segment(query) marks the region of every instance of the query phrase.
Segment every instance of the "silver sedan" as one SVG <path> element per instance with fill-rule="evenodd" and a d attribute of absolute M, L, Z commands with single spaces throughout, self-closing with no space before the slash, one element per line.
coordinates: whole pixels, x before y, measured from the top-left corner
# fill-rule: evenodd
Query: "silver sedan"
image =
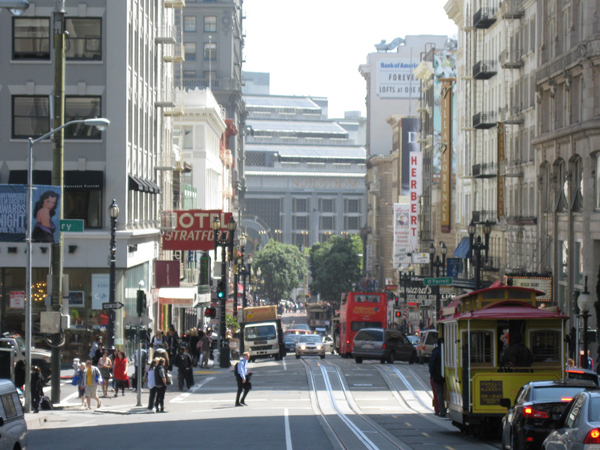
<path fill-rule="evenodd" d="M 596 450 L 600 449 L 600 392 L 594 391 L 595 392 L 586 391 L 576 395 L 567 407 L 555 425 L 554 429 L 545 440 L 542 449 L 547 450 Z"/>

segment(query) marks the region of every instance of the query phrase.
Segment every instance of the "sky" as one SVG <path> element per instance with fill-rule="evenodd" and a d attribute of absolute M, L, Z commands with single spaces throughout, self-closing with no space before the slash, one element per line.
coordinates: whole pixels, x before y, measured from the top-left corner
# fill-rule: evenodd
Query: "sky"
<path fill-rule="evenodd" d="M 367 84 L 358 71 L 359 65 L 366 63 L 367 53 L 376 52 L 374 45 L 384 39 L 389 43 L 396 38 L 408 35 L 431 34 L 455 36 L 458 28 L 447 17 L 444 6 L 449 0 L 244 0 L 243 7 L 246 17 L 244 24 L 245 41 L 243 70 L 251 72 L 270 72 L 270 94 L 275 95 L 306 95 L 327 97 L 329 101 L 329 118 L 342 118 L 345 111 L 360 111 L 366 116 L 365 99 Z"/>

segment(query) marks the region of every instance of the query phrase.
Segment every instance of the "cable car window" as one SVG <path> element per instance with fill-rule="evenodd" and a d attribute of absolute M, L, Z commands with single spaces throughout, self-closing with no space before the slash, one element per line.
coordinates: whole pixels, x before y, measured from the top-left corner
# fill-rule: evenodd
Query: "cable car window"
<path fill-rule="evenodd" d="M 472 331 L 470 337 L 470 363 L 492 363 L 492 349 L 493 333 L 490 331 Z"/>
<path fill-rule="evenodd" d="M 512 290 L 510 291 L 509 292 L 509 299 L 517 299 L 530 300 L 531 298 L 531 292 L 525 291 L 516 291 Z"/>
<path fill-rule="evenodd" d="M 554 362 L 559 361 L 561 338 L 560 331 L 548 330 L 540 330 L 538 331 L 534 331 L 530 333 L 531 350 L 534 357 L 534 362 Z"/>
<path fill-rule="evenodd" d="M 499 290 L 501 291 L 493 291 L 483 292 L 482 294 L 482 298 L 485 299 L 495 299 L 500 300 L 504 299 L 504 290 Z"/>

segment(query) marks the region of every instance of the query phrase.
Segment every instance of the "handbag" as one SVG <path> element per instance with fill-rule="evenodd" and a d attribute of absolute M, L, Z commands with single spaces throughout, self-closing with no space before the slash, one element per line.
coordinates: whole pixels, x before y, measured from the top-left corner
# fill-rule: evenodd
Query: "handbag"
<path fill-rule="evenodd" d="M 167 385 L 172 385 L 173 383 L 172 375 L 171 373 L 167 373 Z"/>
<path fill-rule="evenodd" d="M 145 373 L 142 379 L 143 383 L 146 383 L 147 385 L 148 381 L 148 373 Z"/>
<path fill-rule="evenodd" d="M 72 379 L 71 385 L 72 384 L 73 386 L 77 386 L 79 382 L 79 375 L 77 374 L 75 374 Z"/>

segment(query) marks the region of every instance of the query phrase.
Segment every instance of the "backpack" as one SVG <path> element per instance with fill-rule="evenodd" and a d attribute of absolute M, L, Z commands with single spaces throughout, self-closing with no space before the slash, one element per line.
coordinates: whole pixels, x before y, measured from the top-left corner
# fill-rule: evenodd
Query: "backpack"
<path fill-rule="evenodd" d="M 51 410 L 53 409 L 53 405 L 49 397 L 45 396 L 44 395 L 40 401 L 40 408 L 43 410 Z"/>
<path fill-rule="evenodd" d="M 238 371 L 238 368 L 239 360 L 233 367 L 234 376 L 237 378 L 241 378 L 241 377 Z"/>

